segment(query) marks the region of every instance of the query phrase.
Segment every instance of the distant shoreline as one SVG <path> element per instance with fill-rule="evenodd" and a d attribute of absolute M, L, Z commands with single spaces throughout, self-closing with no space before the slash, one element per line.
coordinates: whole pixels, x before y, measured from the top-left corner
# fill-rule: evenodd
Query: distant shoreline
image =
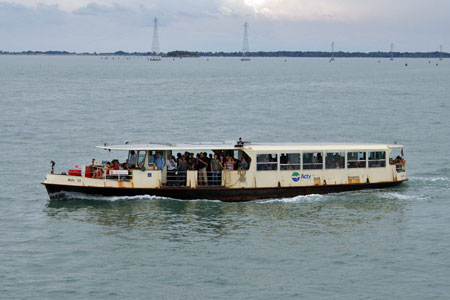
<path fill-rule="evenodd" d="M 127 52 L 121 51 L 101 53 L 93 52 L 85 52 L 81 53 L 64 51 L 22 51 L 18 52 L 4 51 L 0 51 L 0 55 L 52 55 L 75 56 L 152 56 L 152 52 Z M 259 51 L 246 53 L 246 56 L 253 57 L 282 57 L 327 58 L 331 56 L 331 52 L 315 51 Z M 179 51 L 172 51 L 165 53 L 161 53 L 160 57 L 181 57 L 185 58 L 194 57 L 242 57 L 242 52 L 201 52 Z M 395 58 L 450 58 L 450 53 L 434 51 L 435 52 L 393 52 L 392 55 Z M 340 51 L 333 53 L 334 57 L 351 58 L 351 57 L 360 58 L 391 58 L 391 52 L 344 52 Z"/>

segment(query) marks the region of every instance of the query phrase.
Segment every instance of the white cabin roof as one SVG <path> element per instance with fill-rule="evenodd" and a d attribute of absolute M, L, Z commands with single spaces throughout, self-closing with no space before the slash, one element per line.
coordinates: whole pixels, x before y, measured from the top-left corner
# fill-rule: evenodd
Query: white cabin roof
<path fill-rule="evenodd" d="M 363 151 L 374 150 L 385 150 L 397 148 L 403 148 L 403 145 L 391 144 L 350 143 L 245 143 L 243 147 L 236 147 L 236 142 L 207 142 L 205 143 L 176 143 L 178 144 L 162 143 L 134 144 L 110 145 L 97 146 L 97 148 L 112 150 L 120 150 L 124 151 L 135 150 L 181 150 L 185 151 L 214 150 L 238 150 L 240 149 L 260 152 L 275 151 L 355 151 L 359 150 Z"/>

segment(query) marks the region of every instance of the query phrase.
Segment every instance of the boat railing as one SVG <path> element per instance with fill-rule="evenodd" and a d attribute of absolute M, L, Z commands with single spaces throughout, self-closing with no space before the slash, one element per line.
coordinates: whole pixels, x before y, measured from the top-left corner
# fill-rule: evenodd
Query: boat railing
<path fill-rule="evenodd" d="M 132 179 L 132 171 L 130 170 L 124 169 L 114 170 L 108 169 L 105 167 L 94 167 L 91 169 L 86 169 L 84 173 L 83 171 L 80 175 L 80 176 L 88 178 L 96 179 L 100 179 L 105 180 L 103 179 L 122 181 L 128 181 Z"/>
<path fill-rule="evenodd" d="M 389 158 L 389 164 L 391 165 L 395 165 L 396 171 L 398 173 L 406 172 L 406 162 L 402 157 L 398 157 L 394 159 L 393 158 Z"/>
<path fill-rule="evenodd" d="M 166 185 L 171 186 L 186 186 L 187 178 L 187 171 L 168 170 L 167 173 Z"/>
<path fill-rule="evenodd" d="M 208 171 L 200 169 L 197 173 L 197 182 L 198 186 L 220 186 L 222 182 L 222 171 Z"/>

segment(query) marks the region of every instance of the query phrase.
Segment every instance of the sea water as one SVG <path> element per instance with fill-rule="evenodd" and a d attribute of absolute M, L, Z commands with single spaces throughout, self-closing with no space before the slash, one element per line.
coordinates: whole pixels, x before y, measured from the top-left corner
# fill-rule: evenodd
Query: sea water
<path fill-rule="evenodd" d="M 1 191 L 0 200 L 0 299 L 384 299 L 446 299 L 450 293 L 450 138 L 450 62 L 424 59 L 337 59 L 333 62 L 320 58 L 253 58 L 247 63 L 235 58 L 164 59 L 159 63 L 136 57 L 38 56 L 0 56 Z M 57 172 L 65 171 L 77 164 L 88 164 L 93 159 L 125 159 L 125 154 L 96 149 L 96 145 L 129 141 L 154 142 L 188 142 L 236 140 L 240 137 L 253 142 L 371 142 L 404 144 L 409 182 L 395 188 L 235 203 L 202 200 L 188 201 L 150 197 L 77 197 L 63 201 L 50 201 L 41 183 L 50 169 L 50 160 L 55 160 Z"/>

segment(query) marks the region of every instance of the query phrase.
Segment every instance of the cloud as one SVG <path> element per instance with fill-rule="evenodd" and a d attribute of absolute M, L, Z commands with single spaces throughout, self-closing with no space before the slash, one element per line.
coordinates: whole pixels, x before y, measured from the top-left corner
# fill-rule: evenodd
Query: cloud
<path fill-rule="evenodd" d="M 247 20 L 250 24 L 249 31 L 250 49 L 254 51 L 263 50 L 328 50 L 331 40 L 336 41 L 336 50 L 358 51 L 387 50 L 391 42 L 395 42 L 398 51 L 433 50 L 440 44 L 449 44 L 446 28 L 450 28 L 450 20 L 446 15 L 450 7 L 450 2 L 439 0 L 420 1 L 406 0 L 389 1 L 385 0 L 372 1 L 364 0 L 180 0 L 155 0 L 151 1 L 137 0 L 11 0 L 4 2 L 0 1 L 0 32 L 3 42 L 0 50 L 30 50 L 107 51 L 123 50 L 128 51 L 147 51 L 151 49 L 152 21 L 155 16 L 159 18 L 161 51 L 179 49 L 214 51 L 239 51 L 242 44 L 243 23 Z"/>
<path fill-rule="evenodd" d="M 2 26 L 11 27 L 17 26 L 20 27 L 27 27 L 34 24 L 43 24 L 56 25 L 64 23 L 66 15 L 61 11 L 57 5 L 51 5 L 39 4 L 34 8 L 30 8 L 12 3 L 4 3 L 0 2 L 0 23 Z"/>

